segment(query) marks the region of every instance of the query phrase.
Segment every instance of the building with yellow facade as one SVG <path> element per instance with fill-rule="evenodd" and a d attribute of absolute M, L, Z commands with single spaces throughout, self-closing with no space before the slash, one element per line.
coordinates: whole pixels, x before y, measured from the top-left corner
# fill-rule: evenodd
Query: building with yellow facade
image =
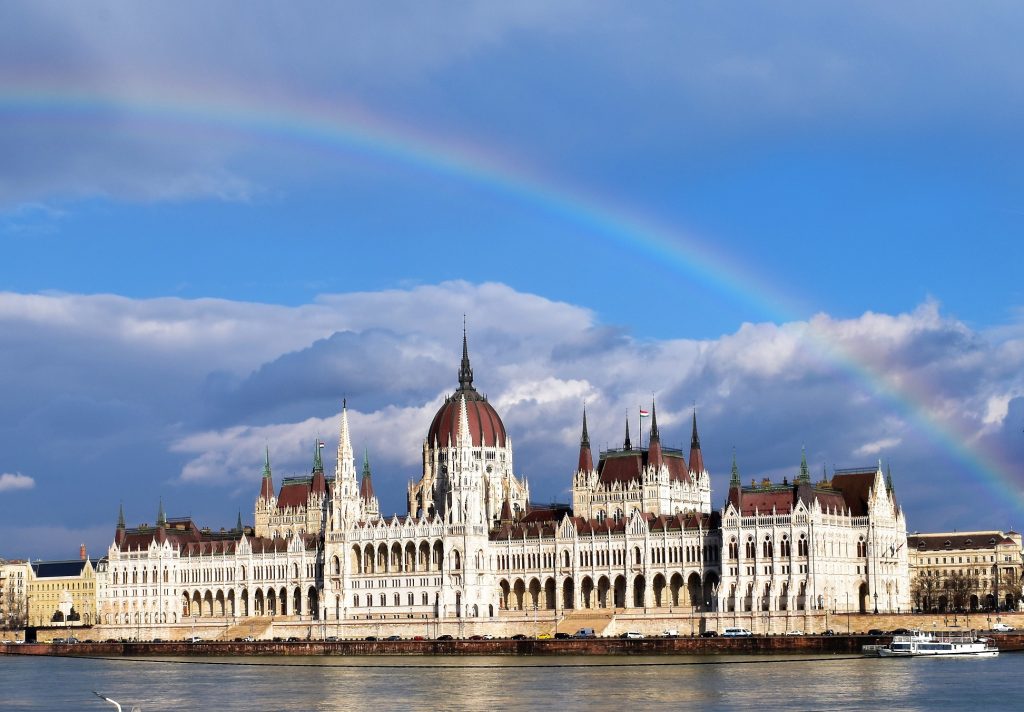
<path fill-rule="evenodd" d="M 38 561 L 30 563 L 27 587 L 28 625 L 42 627 L 58 625 L 73 627 L 92 625 L 95 621 L 96 601 L 96 566 L 98 561 L 83 557 L 77 560 L 61 561 Z"/>

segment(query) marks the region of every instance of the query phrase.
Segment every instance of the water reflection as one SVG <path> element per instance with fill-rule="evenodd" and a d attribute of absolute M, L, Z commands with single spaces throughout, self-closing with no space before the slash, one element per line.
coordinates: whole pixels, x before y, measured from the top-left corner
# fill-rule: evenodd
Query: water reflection
<path fill-rule="evenodd" d="M 96 689 L 120 701 L 141 705 L 144 711 L 179 709 L 255 710 L 532 709 L 555 706 L 559 710 L 699 707 L 703 710 L 830 709 L 894 708 L 903 710 L 976 709 L 979 688 L 993 701 L 1017 698 L 1015 684 L 1021 657 L 1006 653 L 993 660 L 891 660 L 852 658 L 753 657 L 739 656 L 495 658 L 412 657 L 404 658 L 261 658 L 150 660 L 0 657 L 0 689 L 4 690 L 3 707 L 11 710 L 104 709 L 89 691 Z"/>

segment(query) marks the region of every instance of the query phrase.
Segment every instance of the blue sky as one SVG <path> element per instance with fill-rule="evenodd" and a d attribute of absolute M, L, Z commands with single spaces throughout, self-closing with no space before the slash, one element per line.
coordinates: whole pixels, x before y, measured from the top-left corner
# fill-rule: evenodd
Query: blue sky
<path fill-rule="evenodd" d="M 657 396 L 661 431 L 683 445 L 691 406 L 697 404 L 716 503 L 722 501 L 734 447 L 745 479 L 788 476 L 805 446 L 817 469 L 890 463 L 912 530 L 1024 526 L 1024 318 L 1024 209 L 1022 9 L 1011 3 L 682 3 L 427 3 L 316 3 L 91 3 L 8 2 L 0 6 L 0 481 L 0 556 L 71 557 L 83 540 L 95 552 L 108 546 L 120 500 L 131 522 L 152 521 L 161 495 L 169 511 L 217 527 L 251 515 L 265 444 L 282 476 L 308 470 L 308 445 L 320 433 L 332 451 L 341 397 L 349 397 L 358 447 L 368 447 L 384 509 L 399 512 L 431 414 L 455 382 L 463 313 L 468 318 L 477 382 L 498 403 L 516 448 L 517 465 L 540 500 L 566 499 L 584 399 L 596 442 L 616 446 L 626 412 Z"/>

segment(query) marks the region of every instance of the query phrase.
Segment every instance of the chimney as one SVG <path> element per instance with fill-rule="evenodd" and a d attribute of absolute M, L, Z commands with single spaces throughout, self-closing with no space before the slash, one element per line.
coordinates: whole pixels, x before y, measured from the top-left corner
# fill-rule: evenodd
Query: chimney
<path fill-rule="evenodd" d="M 80 560 L 84 561 L 87 557 L 86 551 L 86 547 L 84 543 L 83 542 L 80 546 Z"/>

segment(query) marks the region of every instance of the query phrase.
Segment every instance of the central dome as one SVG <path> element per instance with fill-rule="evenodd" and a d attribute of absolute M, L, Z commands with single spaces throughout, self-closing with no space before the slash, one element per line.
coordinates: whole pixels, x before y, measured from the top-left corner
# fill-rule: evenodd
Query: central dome
<path fill-rule="evenodd" d="M 462 361 L 459 372 L 459 387 L 452 396 L 448 397 L 434 416 L 427 435 L 428 446 L 432 447 L 436 444 L 441 447 L 447 447 L 449 440 L 454 444 L 458 437 L 461 402 L 465 399 L 469 430 L 473 447 L 505 447 L 507 439 L 505 428 L 497 413 L 484 396 L 473 387 L 473 376 L 469 361 L 467 340 L 464 332 Z"/>

